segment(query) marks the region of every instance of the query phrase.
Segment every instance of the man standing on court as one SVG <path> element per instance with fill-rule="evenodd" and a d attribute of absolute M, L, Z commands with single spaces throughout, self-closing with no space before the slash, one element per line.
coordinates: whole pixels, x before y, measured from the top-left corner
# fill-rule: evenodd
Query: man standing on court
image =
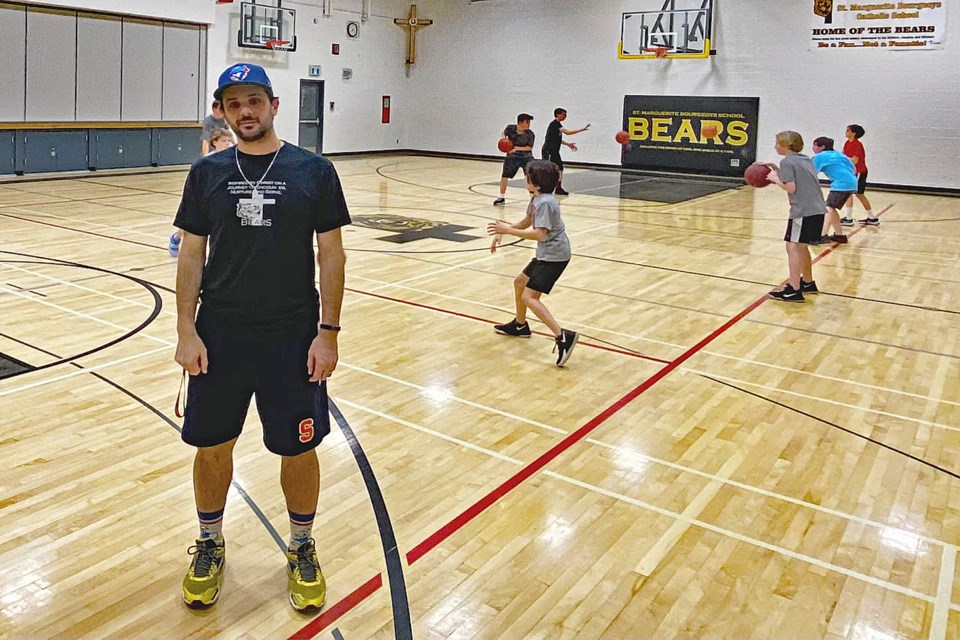
<path fill-rule="evenodd" d="M 194 556 L 182 586 L 183 600 L 191 607 L 211 606 L 220 596 L 226 549 L 221 523 L 233 469 L 232 452 L 254 393 L 263 428 L 263 440 L 268 450 L 282 457 L 280 479 L 289 515 L 291 533 L 287 555 L 288 592 L 291 605 L 299 611 L 318 609 L 325 601 L 326 587 L 316 554 L 312 526 L 318 502 L 320 475 L 316 448 L 330 429 L 325 380 L 334 372 L 338 359 L 337 337 L 344 282 L 345 257 L 339 228 L 351 222 L 338 176 L 329 160 L 278 139 L 272 124 L 280 103 L 263 68 L 252 64 L 237 64 L 223 71 L 214 95 L 238 140 L 237 147 L 199 159 L 190 169 L 174 225 L 184 231 L 177 272 L 178 341 L 175 360 L 190 374 L 182 439 L 197 448 L 193 476 L 200 535 L 188 552 Z M 314 259 L 319 266 L 320 296 L 315 285 Z M 312 239 L 319 247 L 315 257 Z"/>
<path fill-rule="evenodd" d="M 555 195 L 570 195 L 562 187 L 563 161 L 560 155 L 561 146 L 567 146 L 573 151 L 577 150 L 576 144 L 562 141 L 562 135 L 574 135 L 588 130 L 591 125 L 587 124 L 583 128 L 573 130 L 562 128 L 562 122 L 567 118 L 567 111 L 562 108 L 555 108 L 554 113 L 555 118 L 548 126 L 541 151 L 542 159 L 552 162 L 557 165 L 560 173 L 560 179 L 554 192 Z"/>

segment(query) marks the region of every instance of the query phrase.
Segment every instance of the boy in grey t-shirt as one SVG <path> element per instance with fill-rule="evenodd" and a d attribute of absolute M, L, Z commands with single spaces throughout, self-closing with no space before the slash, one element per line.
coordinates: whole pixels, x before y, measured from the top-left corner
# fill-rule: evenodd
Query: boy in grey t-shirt
<path fill-rule="evenodd" d="M 568 264 L 572 254 L 569 241 L 560 213 L 559 206 L 553 193 L 559 181 L 559 170 L 554 163 L 542 160 L 530 162 L 527 166 L 527 189 L 533 195 L 524 219 L 514 224 L 502 221 L 488 223 L 488 234 L 498 236 L 506 234 L 537 241 L 536 256 L 514 281 L 516 312 L 515 319 L 503 325 L 495 325 L 494 329 L 498 333 L 511 336 L 529 338 L 532 332 L 525 318 L 528 307 L 551 330 L 555 339 L 555 349 L 558 353 L 556 365 L 563 368 L 578 339 L 578 333 L 561 327 L 540 299 L 541 295 L 548 294 Z M 498 243 L 495 238 L 490 250 L 495 253 Z"/>
<path fill-rule="evenodd" d="M 768 179 L 788 193 L 790 208 L 785 240 L 788 257 L 789 280 L 782 290 L 772 291 L 768 294 L 773 299 L 790 302 L 804 302 L 804 293 L 819 293 L 812 275 L 812 261 L 808 245 L 818 244 L 824 222 L 826 207 L 813 162 L 809 157 L 800 153 L 803 148 L 803 140 L 799 133 L 792 131 L 782 131 L 776 135 L 775 150 L 784 157 L 778 169 L 772 164 Z"/>

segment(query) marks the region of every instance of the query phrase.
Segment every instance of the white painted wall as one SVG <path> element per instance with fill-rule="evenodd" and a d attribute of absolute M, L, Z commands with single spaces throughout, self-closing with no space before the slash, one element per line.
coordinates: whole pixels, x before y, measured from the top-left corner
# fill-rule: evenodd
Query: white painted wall
<path fill-rule="evenodd" d="M 403 0 L 372 0 L 371 16 L 361 26 L 359 39 L 353 40 L 346 38 L 346 22 L 360 20 L 361 0 L 334 0 L 332 16 L 323 17 L 321 0 L 284 0 L 283 6 L 297 10 L 297 51 L 289 53 L 266 53 L 237 46 L 240 10 L 239 3 L 216 5 L 215 21 L 209 32 L 207 85 L 210 101 L 221 71 L 239 60 L 262 65 L 266 70 L 282 103 L 276 121 L 278 135 L 293 143 L 297 142 L 299 80 L 310 79 L 308 72 L 309 65 L 321 65 L 323 74 L 318 79 L 325 81 L 324 134 L 323 149 L 325 153 L 413 148 L 418 145 L 406 134 L 406 127 L 423 115 L 414 111 L 409 95 L 414 83 L 406 78 L 404 61 L 406 41 L 405 31 L 393 23 L 393 18 L 407 15 L 410 3 Z M 381 124 L 381 95 L 391 95 L 392 120 L 391 124 Z M 341 80 L 341 70 L 346 67 L 353 70 L 352 80 Z M 334 56 L 331 52 L 331 43 L 340 43 L 340 55 Z M 335 107 L 331 112 L 329 104 L 333 100 Z"/>
<path fill-rule="evenodd" d="M 841 139 L 845 125 L 855 121 L 864 125 L 871 181 L 896 184 L 960 188 L 960 159 L 952 150 L 958 138 L 954 115 L 960 94 L 960 6 L 949 6 L 946 45 L 941 51 L 808 51 L 809 1 L 720 0 L 715 32 L 718 55 L 709 60 L 621 61 L 615 57 L 621 11 L 631 9 L 631 0 L 493 0 L 471 3 L 466 0 L 418 0 L 419 13 L 437 21 L 418 36 L 418 63 L 407 75 L 404 63 L 405 33 L 392 20 L 407 13 L 409 0 L 371 0 L 372 16 L 362 25 L 359 41 L 345 38 L 345 22 L 359 18 L 361 0 L 333 0 L 333 16 L 322 17 L 321 0 L 286 0 L 285 5 L 298 10 L 299 51 L 289 54 L 260 54 L 236 47 L 240 2 L 218 5 L 212 0 L 82 0 L 44 4 L 151 17 L 210 23 L 207 75 L 208 97 L 224 67 L 241 59 L 265 65 L 283 102 L 276 126 L 283 137 L 296 142 L 298 87 L 310 64 L 322 65 L 326 101 L 324 147 L 327 153 L 402 148 L 493 155 L 500 130 L 522 110 L 535 114 L 534 128 L 540 139 L 556 105 L 569 109 L 569 128 L 592 122 L 593 129 L 574 138 L 581 150 L 567 159 L 617 165 L 620 151 L 612 136 L 621 127 L 623 94 L 759 96 L 761 102 L 759 156 L 773 160 L 772 134 L 791 127 L 809 139 L 822 134 Z M 380 95 L 392 96 L 393 124 L 380 125 Z M 354 69 L 353 80 L 340 80 L 342 67 Z M 330 43 L 341 44 L 341 56 L 331 56 Z"/>
<path fill-rule="evenodd" d="M 619 147 L 612 138 L 621 127 L 623 94 L 760 96 L 759 159 L 774 159 L 773 135 L 781 129 L 797 129 L 808 142 L 820 134 L 841 140 L 847 123 L 858 122 L 868 131 L 864 141 L 872 182 L 895 184 L 960 188 L 960 166 L 956 115 L 960 91 L 960 3 L 949 1 L 946 47 L 938 51 L 808 51 L 811 0 L 719 0 L 715 32 L 718 55 L 709 60 L 619 61 L 616 55 L 621 11 L 632 9 L 630 0 L 493 0 L 471 4 L 466 0 L 420 2 L 421 12 L 437 21 L 418 39 L 419 60 L 411 76 L 409 91 L 414 116 L 405 122 L 412 148 L 476 154 L 497 154 L 495 144 L 503 127 L 523 111 L 533 114 L 538 145 L 557 105 L 569 109 L 568 129 L 592 122 L 592 130 L 572 138 L 581 148 L 576 154 L 565 150 L 567 160 L 619 165 Z"/>
<path fill-rule="evenodd" d="M 106 12 L 126 15 L 200 23 L 211 23 L 214 18 L 214 0 L 41 0 L 16 0 L 21 3 L 94 11 Z"/>

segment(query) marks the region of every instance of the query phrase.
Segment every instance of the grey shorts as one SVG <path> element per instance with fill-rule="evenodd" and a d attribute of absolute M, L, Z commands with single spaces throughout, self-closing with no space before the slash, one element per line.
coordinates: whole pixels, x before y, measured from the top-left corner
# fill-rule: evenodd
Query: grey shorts
<path fill-rule="evenodd" d="M 847 199 L 855 193 L 854 191 L 836 191 L 830 190 L 826 199 L 826 206 L 834 209 L 838 209 L 842 208 Z"/>
<path fill-rule="evenodd" d="M 526 175 L 526 165 L 533 160 L 532 153 L 527 152 L 523 152 L 518 154 L 508 154 L 504 160 L 503 164 L 502 177 L 507 178 L 513 178 L 521 168 Z"/>

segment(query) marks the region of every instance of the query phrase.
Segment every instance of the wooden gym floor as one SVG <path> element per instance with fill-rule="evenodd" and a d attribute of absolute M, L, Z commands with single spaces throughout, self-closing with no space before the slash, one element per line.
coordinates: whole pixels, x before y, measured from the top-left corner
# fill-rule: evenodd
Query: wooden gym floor
<path fill-rule="evenodd" d="M 733 189 L 674 205 L 574 194 L 561 203 L 576 256 L 547 302 L 562 324 L 584 334 L 565 370 L 554 368 L 549 339 L 516 340 L 493 334 L 491 324 L 511 318 L 512 280 L 533 254 L 529 241 L 490 254 L 483 227 L 498 211 L 491 206 L 499 166 L 489 162 L 382 156 L 336 160 L 353 214 L 364 221 L 345 230 L 348 264 L 340 365 L 329 385 L 338 421 L 320 450 L 324 484 L 315 535 L 330 590 L 320 617 L 299 616 L 287 605 L 281 545 L 289 533 L 275 458 L 262 447 L 255 411 L 237 447 L 235 481 L 224 518 L 229 557 L 224 595 L 214 608 L 197 613 L 181 605 L 179 587 L 196 527 L 191 485 L 192 449 L 180 442 L 173 410 L 180 374 L 175 362 L 175 262 L 165 249 L 185 172 L 0 184 L 0 352 L 35 369 L 0 382 L 0 638 L 394 638 L 960 638 L 960 274 L 960 199 L 870 192 L 881 226 L 853 230 L 848 246 L 816 248 L 815 276 L 823 293 L 798 306 L 765 300 L 762 295 L 785 277 L 786 196 L 778 190 Z M 431 237 L 401 244 L 382 240 L 391 226 L 434 227 L 423 220 L 466 227 L 464 243 Z M 505 215 L 520 218 L 527 197 L 511 189 Z"/>

